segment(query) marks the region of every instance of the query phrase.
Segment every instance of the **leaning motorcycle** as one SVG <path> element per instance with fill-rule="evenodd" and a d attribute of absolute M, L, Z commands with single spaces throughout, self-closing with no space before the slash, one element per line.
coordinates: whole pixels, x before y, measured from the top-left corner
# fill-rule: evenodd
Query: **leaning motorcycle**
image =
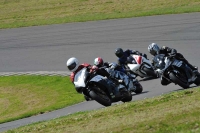
<path fill-rule="evenodd" d="M 150 61 L 144 57 L 139 55 L 135 55 L 133 54 L 129 56 L 128 59 L 127 65 L 128 67 L 131 71 L 131 73 L 132 73 L 143 78 L 144 77 L 152 77 L 157 78 L 157 75 L 153 68 L 153 67 Z"/>
<path fill-rule="evenodd" d="M 165 79 L 169 83 L 173 82 L 173 83 L 177 84 L 183 88 L 185 88 L 183 89 L 189 88 L 190 85 L 194 83 L 195 84 L 198 86 L 199 84 L 200 86 L 200 76 L 195 74 L 189 66 L 184 62 L 180 60 L 176 59 L 175 55 L 166 57 L 162 54 L 157 54 L 153 59 L 154 64 L 156 71 L 160 74 L 161 80 Z"/>
<path fill-rule="evenodd" d="M 106 68 L 107 71 L 111 76 L 112 77 L 119 80 L 122 80 L 122 83 L 121 84 L 125 86 L 131 93 L 133 92 L 137 94 L 142 93 L 143 89 L 142 85 L 141 85 L 135 77 L 136 76 L 132 74 L 128 75 L 123 72 L 119 71 L 117 68 L 118 66 L 114 63 L 109 63 L 111 64 L 109 68 Z"/>
<path fill-rule="evenodd" d="M 92 73 L 88 72 L 87 68 L 84 68 L 77 72 L 74 79 L 74 84 L 77 91 L 77 92 L 82 93 L 88 97 L 96 101 L 104 106 L 111 106 L 112 103 L 120 101 L 124 102 L 128 102 L 132 100 L 132 96 L 130 92 L 122 85 L 118 84 L 115 79 L 106 78 L 93 72 Z"/>

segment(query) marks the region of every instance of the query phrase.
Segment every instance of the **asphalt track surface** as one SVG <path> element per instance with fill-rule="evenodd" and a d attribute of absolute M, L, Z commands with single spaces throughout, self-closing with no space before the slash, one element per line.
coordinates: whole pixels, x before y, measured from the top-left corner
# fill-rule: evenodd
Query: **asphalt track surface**
<path fill-rule="evenodd" d="M 117 19 L 102 21 L 95 21 L 79 23 L 75 23 L 56 25 L 33 27 L 0 30 L 0 72 L 13 72 L 44 71 L 67 71 L 65 64 L 68 58 L 73 56 L 78 58 L 80 62 L 86 62 L 92 64 L 95 57 L 100 56 L 106 61 L 115 62 L 117 59 L 114 54 L 115 49 L 119 47 L 126 49 L 134 49 L 147 54 L 150 59 L 153 57 L 148 54 L 147 48 L 150 43 L 155 42 L 161 46 L 164 45 L 175 48 L 181 53 L 193 64 L 200 67 L 200 13 L 189 13 L 191 14 L 167 15 L 121 19 Z M 58 110 L 48 113 L 19 120 L 2 124 L 0 124 L 0 131 L 8 130 L 35 122 L 47 120 L 70 114 L 74 112 L 92 110 L 104 107 L 94 101 L 90 101 L 88 102 L 83 102 L 73 106 Z M 142 94 L 133 96 L 133 101 L 160 95 L 174 91 L 181 90 L 182 88 L 173 84 L 166 86 L 162 86 L 159 79 L 155 79 L 151 80 L 141 80 L 140 82 L 145 90 Z"/>

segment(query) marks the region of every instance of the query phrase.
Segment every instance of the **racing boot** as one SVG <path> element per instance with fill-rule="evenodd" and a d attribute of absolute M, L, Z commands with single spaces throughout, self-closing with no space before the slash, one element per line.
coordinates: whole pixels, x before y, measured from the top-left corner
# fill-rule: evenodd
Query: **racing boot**
<path fill-rule="evenodd" d="M 199 76 L 200 74 L 198 71 L 198 67 L 197 66 L 189 65 L 189 66 L 192 70 L 194 74 Z"/>
<path fill-rule="evenodd" d="M 135 86 L 134 86 L 132 81 L 130 81 L 128 85 L 127 84 L 128 89 L 130 92 L 134 92 L 136 90 Z"/>

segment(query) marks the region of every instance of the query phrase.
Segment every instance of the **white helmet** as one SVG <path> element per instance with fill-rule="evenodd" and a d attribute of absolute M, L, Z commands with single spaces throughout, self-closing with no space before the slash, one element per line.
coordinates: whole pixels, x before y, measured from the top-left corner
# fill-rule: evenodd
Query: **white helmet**
<path fill-rule="evenodd" d="M 160 50 L 159 46 L 155 43 L 153 43 L 149 45 L 148 48 L 149 53 L 155 56 L 157 53 L 158 55 L 159 50 Z"/>
<path fill-rule="evenodd" d="M 67 68 L 70 69 L 68 70 L 72 72 L 76 71 L 79 66 L 79 62 L 75 57 L 71 57 L 73 58 L 68 59 L 67 64 L 66 62 Z"/>

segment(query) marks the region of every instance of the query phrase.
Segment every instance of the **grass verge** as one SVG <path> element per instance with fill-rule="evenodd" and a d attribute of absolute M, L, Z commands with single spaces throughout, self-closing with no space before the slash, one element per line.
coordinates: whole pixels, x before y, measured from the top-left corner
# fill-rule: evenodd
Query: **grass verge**
<path fill-rule="evenodd" d="M 154 133 L 200 133 L 200 89 L 195 88 L 193 89 L 189 89 L 168 94 L 149 99 L 121 104 L 93 111 L 85 112 L 81 112 L 49 121 L 41 122 L 22 127 L 12 130 L 6 131 L 6 133 L 13 133 L 18 132 L 23 133 L 27 132 L 32 133 L 45 133 L 43 132 L 53 133 L 57 132 L 62 133 L 117 133 L 145 133 L 149 132 Z"/>
<path fill-rule="evenodd" d="M 82 95 L 77 93 L 72 83 L 70 82 L 69 77 L 51 76 L 9 76 L 7 77 L 0 77 L 0 123 L 2 123 L 39 114 L 47 112 L 68 106 L 83 101 L 84 99 Z"/>
<path fill-rule="evenodd" d="M 13 28 L 31 26 L 45 25 L 66 23 L 73 22 L 79 22 L 110 19 L 134 17 L 155 15 L 168 14 L 186 13 L 195 12 L 200 12 L 200 0 L 138 0 L 79 0 L 32 0 L 26 1 L 28 0 L 0 0 L 0 10 L 1 8 L 0 17 L 0 29 L 7 28 Z"/>

